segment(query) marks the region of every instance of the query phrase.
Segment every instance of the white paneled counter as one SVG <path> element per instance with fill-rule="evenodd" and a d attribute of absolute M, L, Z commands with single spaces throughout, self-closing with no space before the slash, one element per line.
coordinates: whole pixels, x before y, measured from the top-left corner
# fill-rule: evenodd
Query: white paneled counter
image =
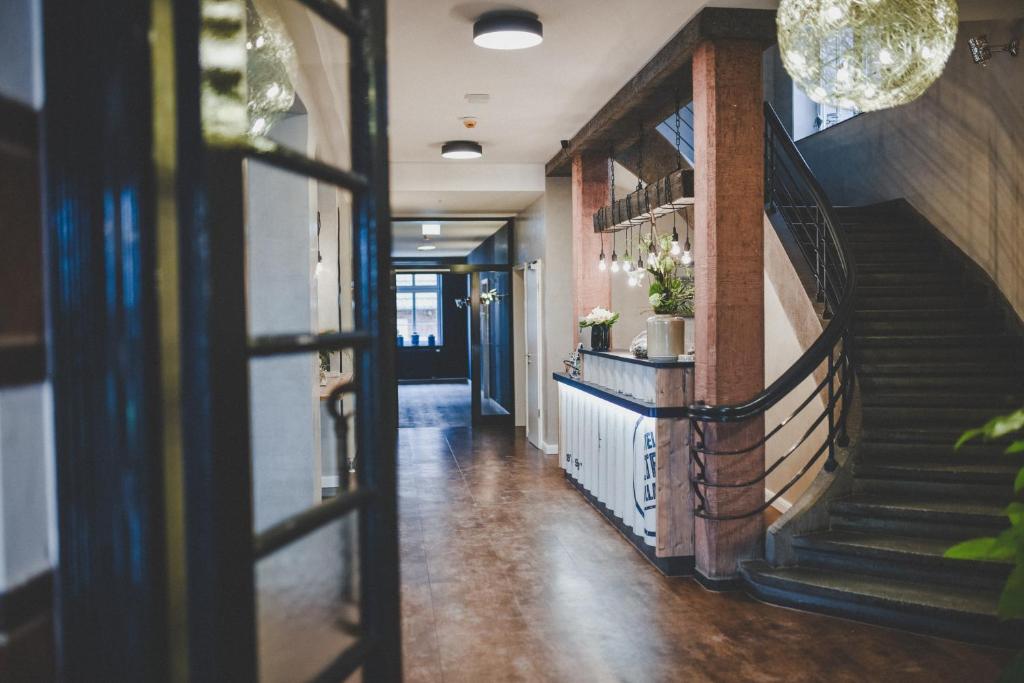
<path fill-rule="evenodd" d="M 578 379 L 559 372 L 553 375 L 559 386 L 559 460 L 568 480 L 651 561 L 666 575 L 691 574 L 693 563 L 693 496 L 689 481 L 688 425 L 685 407 L 693 401 L 693 362 L 655 362 L 633 358 L 628 352 L 584 352 L 582 376 Z"/>

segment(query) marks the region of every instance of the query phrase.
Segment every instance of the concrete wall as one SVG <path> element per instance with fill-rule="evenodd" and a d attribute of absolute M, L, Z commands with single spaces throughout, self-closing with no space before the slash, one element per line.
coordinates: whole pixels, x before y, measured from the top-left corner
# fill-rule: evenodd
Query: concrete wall
<path fill-rule="evenodd" d="M 562 362 L 572 351 L 575 321 L 572 314 L 573 300 L 572 260 L 573 252 L 571 214 L 571 181 L 566 178 L 546 178 L 546 193 L 518 215 L 515 224 L 513 263 L 519 264 L 541 259 L 541 271 L 543 335 L 541 340 L 544 352 L 544 382 L 541 393 L 545 419 L 543 434 L 545 444 L 556 448 L 558 440 L 558 404 L 557 387 L 550 374 L 563 369 Z"/>
<path fill-rule="evenodd" d="M 1011 37 L 1021 37 L 1022 21 L 1015 20 L 961 22 L 955 49 L 941 77 L 920 99 L 902 107 L 861 115 L 800 142 L 800 149 L 835 204 L 855 206 L 903 197 L 991 275 L 1020 316 L 1024 314 L 1024 59 L 996 53 L 986 69 L 971 62 L 966 42 L 969 36 L 986 33 L 992 43 L 1004 43 Z M 1018 17 L 1024 10 L 1017 2 Z"/>
<path fill-rule="evenodd" d="M 303 177 L 251 162 L 247 163 L 247 278 L 250 334 L 256 335 L 316 330 L 319 324 L 315 305 L 313 276 L 316 260 L 315 183 Z M 300 512 L 319 500 L 321 482 L 318 359 L 315 353 L 252 360 L 250 366 L 254 517 L 257 532 L 289 515 Z M 301 115 L 284 119 L 271 130 L 273 139 L 296 150 L 308 149 L 308 117 Z"/>
<path fill-rule="evenodd" d="M 821 321 L 773 227 L 766 218 L 764 236 L 765 281 L 764 289 L 765 317 L 765 385 L 769 385 L 785 372 L 822 332 Z M 765 456 L 765 466 L 770 467 L 800 439 L 825 407 L 825 401 L 820 393 L 802 412 L 767 442 Z M 770 497 L 786 485 L 807 462 L 827 435 L 827 424 L 823 421 L 806 442 L 769 476 L 766 482 L 766 495 Z M 767 412 L 765 423 L 766 431 L 773 429 L 796 410 L 801 402 L 809 396 L 824 376 L 805 379 L 796 390 Z M 815 467 L 777 501 L 776 507 L 784 511 L 805 491 L 824 462 L 823 455 Z"/>
<path fill-rule="evenodd" d="M 0 388 L 0 593 L 15 587 L 54 566 L 57 560 L 52 401 L 49 382 Z M 0 4 L 0 95 L 40 110 L 44 99 L 41 44 L 41 9 L 39 0 L 6 0 Z"/>

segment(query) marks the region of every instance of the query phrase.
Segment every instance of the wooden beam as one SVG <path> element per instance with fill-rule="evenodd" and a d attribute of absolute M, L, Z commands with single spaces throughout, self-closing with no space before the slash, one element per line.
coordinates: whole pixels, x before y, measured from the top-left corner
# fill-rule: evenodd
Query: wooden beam
<path fill-rule="evenodd" d="M 646 217 L 653 208 L 657 216 L 665 215 L 674 210 L 671 205 L 694 204 L 694 170 L 680 169 L 659 180 L 616 201 L 613 208 L 604 203 L 593 215 L 593 232 L 617 232 L 629 226 L 629 221 Z"/>
<path fill-rule="evenodd" d="M 635 144 L 638 137 L 638 125 L 642 123 L 653 126 L 667 118 L 673 111 L 677 96 L 680 104 L 687 104 L 692 98 L 692 58 L 698 44 L 705 40 L 739 39 L 757 41 L 767 47 L 775 42 L 775 12 L 771 10 L 758 10 L 705 7 L 687 24 L 568 141 L 568 145 L 557 153 L 546 165 L 547 176 L 566 176 L 570 174 L 571 158 L 584 153 L 608 153 L 609 148 L 625 149 Z"/>

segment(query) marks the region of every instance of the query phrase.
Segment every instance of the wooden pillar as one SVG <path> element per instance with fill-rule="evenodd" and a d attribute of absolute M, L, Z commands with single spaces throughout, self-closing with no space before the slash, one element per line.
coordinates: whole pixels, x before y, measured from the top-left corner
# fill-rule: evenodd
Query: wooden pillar
<path fill-rule="evenodd" d="M 753 41 L 723 40 L 703 42 L 696 50 L 693 61 L 693 76 L 696 164 L 695 173 L 696 399 L 712 404 L 734 404 L 750 399 L 764 387 L 763 210 L 763 162 L 762 45 Z M 735 578 L 739 560 L 763 556 L 764 530 L 762 514 L 740 520 L 715 522 L 698 519 L 695 528 L 696 566 L 702 577 L 713 582 Z M 740 482 L 753 479 L 764 471 L 764 449 L 760 446 L 743 455 L 706 456 L 708 482 Z M 709 449 L 722 450 L 746 448 L 764 435 L 763 416 L 739 423 L 708 425 L 705 442 Z M 712 514 L 727 515 L 751 510 L 764 502 L 764 484 L 740 489 L 708 489 L 708 509 Z"/>
<path fill-rule="evenodd" d="M 608 158 L 605 154 L 586 153 L 572 158 L 573 280 L 574 284 L 573 311 L 574 346 L 579 338 L 579 329 L 576 322 L 597 306 L 611 309 L 611 290 L 610 271 L 601 272 L 598 268 L 598 262 L 601 251 L 601 235 L 593 230 L 593 214 L 602 206 L 608 203 Z M 610 266 L 611 244 L 605 236 L 605 256 Z"/>

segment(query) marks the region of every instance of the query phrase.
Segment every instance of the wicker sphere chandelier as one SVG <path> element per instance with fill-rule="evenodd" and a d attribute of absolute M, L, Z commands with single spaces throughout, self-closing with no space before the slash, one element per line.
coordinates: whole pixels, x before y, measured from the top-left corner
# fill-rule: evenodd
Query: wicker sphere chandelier
<path fill-rule="evenodd" d="M 273 124 L 282 118 L 294 106 L 295 92 L 290 75 L 295 69 L 295 48 L 282 29 L 275 24 L 263 19 L 250 16 L 250 30 L 246 44 L 248 56 L 247 63 L 247 74 L 249 135 L 255 137 L 266 135 Z"/>
<path fill-rule="evenodd" d="M 798 86 L 815 102 L 861 111 L 872 111 L 908 103 L 920 96 L 939 77 L 954 46 L 958 22 L 956 0 L 781 0 L 777 15 L 778 41 L 783 64 Z"/>

